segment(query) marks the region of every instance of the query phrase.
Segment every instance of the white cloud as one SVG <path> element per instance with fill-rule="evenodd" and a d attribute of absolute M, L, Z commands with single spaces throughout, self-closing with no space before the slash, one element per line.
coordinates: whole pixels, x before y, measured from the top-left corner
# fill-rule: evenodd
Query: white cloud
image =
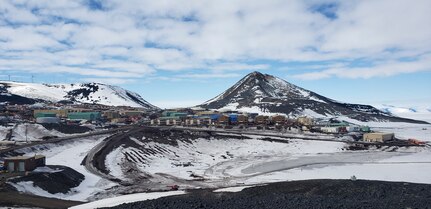
<path fill-rule="evenodd" d="M 210 66 L 209 69 L 220 71 L 225 70 L 223 71 L 241 70 L 255 71 L 256 70 L 264 70 L 269 68 L 270 66 L 266 64 L 262 64 L 254 65 L 238 63 L 220 63 L 222 64 L 217 64 L 214 66 Z"/>
<path fill-rule="evenodd" d="M 136 80 L 134 79 L 130 79 L 112 78 L 106 78 L 94 77 L 91 77 L 83 79 L 83 81 L 88 82 L 94 82 L 108 84 L 116 85 L 123 84 L 128 84 L 136 82 Z"/>
<path fill-rule="evenodd" d="M 414 61 L 393 61 L 381 63 L 368 67 L 341 67 L 331 68 L 321 71 L 300 74 L 294 75 L 294 77 L 305 80 L 314 80 L 332 77 L 347 78 L 355 79 L 356 78 L 360 78 L 365 79 L 373 77 L 386 77 L 401 74 L 418 72 L 425 71 L 431 71 L 431 55 L 426 55 L 419 58 L 421 59 Z"/>
<path fill-rule="evenodd" d="M 410 1 L 406 0 L 324 1 L 279 0 L 261 1 L 254 0 L 222 1 L 204 1 L 134 0 L 126 1 L 118 0 L 102 1 L 104 10 L 92 10 L 81 0 L 66 0 L 10 1 L 4 0 L 0 6 L 0 54 L 1 70 L 9 70 L 39 72 L 65 72 L 88 76 L 92 78 L 96 76 L 129 79 L 134 79 L 148 75 L 156 75 L 158 70 L 169 71 L 179 75 L 181 71 L 191 72 L 188 76 L 219 77 L 228 70 L 265 70 L 273 68 L 272 61 L 281 65 L 285 62 L 331 61 L 333 66 L 325 66 L 331 68 L 297 76 L 306 79 L 318 79 L 336 76 L 348 78 L 367 78 L 377 76 L 389 76 L 426 70 L 430 63 L 422 61 L 418 64 L 390 61 L 405 57 L 415 57 L 431 50 L 431 27 L 428 27 L 431 16 L 431 1 L 425 0 Z M 329 19 L 311 8 L 317 4 L 322 4 L 335 1 L 336 7 L 330 10 L 336 13 L 337 19 Z M 359 59 L 371 60 L 372 68 L 350 68 L 345 66 Z"/>
<path fill-rule="evenodd" d="M 242 74 L 232 73 L 210 73 L 206 74 L 185 74 L 177 76 L 180 78 L 225 78 L 240 77 L 241 75 Z"/>

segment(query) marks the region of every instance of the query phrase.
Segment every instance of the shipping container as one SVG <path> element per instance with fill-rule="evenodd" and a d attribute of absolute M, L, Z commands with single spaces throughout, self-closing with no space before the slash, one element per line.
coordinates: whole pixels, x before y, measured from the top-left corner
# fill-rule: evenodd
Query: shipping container
<path fill-rule="evenodd" d="M 238 123 L 238 115 L 236 114 L 230 114 L 229 117 L 229 121 L 231 124 L 235 124 Z"/>

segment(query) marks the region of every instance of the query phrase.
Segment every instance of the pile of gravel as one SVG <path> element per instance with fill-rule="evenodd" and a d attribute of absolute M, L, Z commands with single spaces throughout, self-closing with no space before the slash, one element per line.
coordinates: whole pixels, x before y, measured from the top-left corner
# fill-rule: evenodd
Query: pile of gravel
<path fill-rule="evenodd" d="M 134 209 L 143 208 L 147 209 L 166 208 L 184 209 L 195 208 L 208 208 L 221 209 L 226 208 L 249 209 L 259 209 L 290 208 L 294 209 L 303 208 L 367 208 L 380 208 L 384 209 L 391 208 L 431 208 L 431 185 L 396 182 L 368 181 L 362 180 L 353 181 L 348 180 L 309 180 L 305 181 L 294 181 L 290 182 L 274 183 L 263 186 L 247 188 L 240 192 L 234 193 L 215 193 L 210 190 L 194 190 L 185 195 L 166 197 L 158 199 L 119 205 L 112 208 L 125 209 Z"/>
<path fill-rule="evenodd" d="M 20 177 L 9 180 L 9 181 L 14 183 L 23 182 L 29 182 L 27 181 L 33 182 L 33 185 L 38 187 L 52 194 L 61 193 L 65 194 L 69 192 L 73 188 L 78 186 L 85 178 L 85 176 L 71 168 L 64 166 L 58 166 L 50 165 L 38 170 L 37 168 L 36 172 L 32 172 L 25 176 Z"/>
<path fill-rule="evenodd" d="M 89 127 L 77 125 L 59 124 L 40 124 L 45 128 L 49 130 L 55 130 L 65 134 L 72 134 L 85 133 L 93 130 Z"/>

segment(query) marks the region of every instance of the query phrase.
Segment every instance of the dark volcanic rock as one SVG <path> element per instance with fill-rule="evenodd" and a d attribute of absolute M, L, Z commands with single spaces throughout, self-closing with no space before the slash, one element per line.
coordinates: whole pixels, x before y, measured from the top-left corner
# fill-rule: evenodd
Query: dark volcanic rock
<path fill-rule="evenodd" d="M 45 123 L 40 125 L 49 130 L 56 130 L 62 133 L 69 134 L 83 133 L 91 131 L 92 129 L 88 127 L 76 125 L 58 124 L 49 124 Z"/>
<path fill-rule="evenodd" d="M 58 166 L 51 165 L 47 166 L 53 170 L 57 170 L 54 172 L 32 172 L 25 176 L 15 178 L 9 181 L 15 183 L 32 181 L 33 185 L 39 187 L 44 190 L 52 194 L 61 193 L 68 193 L 73 188 L 78 186 L 85 178 L 85 176 L 71 168 L 64 166 Z"/>
<path fill-rule="evenodd" d="M 7 89 L 9 87 L 5 84 L 0 84 L 0 103 L 8 103 L 13 105 L 15 104 L 19 105 L 28 104 L 33 104 L 37 102 L 37 100 L 32 99 L 17 95 L 9 93 Z"/>
<path fill-rule="evenodd" d="M 261 111 L 266 112 L 282 113 L 294 115 L 302 115 L 305 109 L 311 110 L 322 115 L 345 116 L 362 121 L 386 121 L 401 122 L 422 123 L 426 124 L 426 122 L 403 118 L 396 117 L 388 113 L 379 110 L 369 105 L 343 103 L 328 98 L 311 91 L 302 88 L 276 77 L 258 72 L 254 72 L 249 74 L 235 84 L 223 93 L 199 106 L 199 107 L 211 109 L 218 109 L 237 104 L 237 108 L 246 107 L 258 107 Z"/>
<path fill-rule="evenodd" d="M 305 208 L 313 209 L 328 208 L 350 209 L 353 208 L 393 209 L 402 208 L 431 208 L 431 185 L 396 182 L 368 181 L 360 180 L 355 181 L 347 180 L 308 180 L 306 181 L 299 181 L 276 183 L 269 184 L 269 185 L 243 189 L 243 191 L 235 193 L 214 193 L 209 190 L 200 190 L 190 191 L 185 195 L 166 197 L 158 199 L 119 205 L 111 208 L 120 209 L 134 209 L 143 208 L 147 209 L 166 208 L 184 209 L 193 208 L 207 208 L 222 209 L 226 208 L 247 209 L 265 209 L 290 208 L 294 209 Z"/>

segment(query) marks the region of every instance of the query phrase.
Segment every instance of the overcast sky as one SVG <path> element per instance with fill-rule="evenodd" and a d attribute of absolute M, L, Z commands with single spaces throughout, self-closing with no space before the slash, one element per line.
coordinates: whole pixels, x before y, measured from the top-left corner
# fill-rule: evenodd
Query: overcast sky
<path fill-rule="evenodd" d="M 282 0 L 278 1 L 266 0 L 194 0 L 151 0 L 102 0 L 32 0 L 0 0 L 0 79 L 6 80 L 11 76 L 12 80 L 30 82 L 33 74 L 35 82 L 62 83 L 89 82 L 100 82 L 118 85 L 141 94 L 148 101 L 161 107 L 195 105 L 219 94 L 245 75 L 253 71 L 259 71 L 277 76 L 295 84 L 331 98 L 347 102 L 401 104 L 431 104 L 431 0 L 369 0 L 353 1 Z"/>

